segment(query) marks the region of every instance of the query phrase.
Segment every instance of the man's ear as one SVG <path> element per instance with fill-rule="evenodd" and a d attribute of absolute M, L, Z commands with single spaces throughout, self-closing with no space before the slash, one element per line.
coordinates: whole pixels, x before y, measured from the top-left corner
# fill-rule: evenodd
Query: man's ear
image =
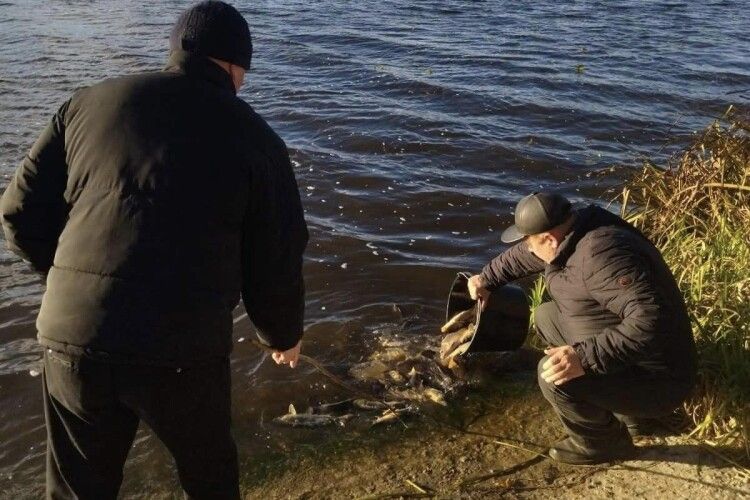
<path fill-rule="evenodd" d="M 552 234 L 548 232 L 544 234 L 544 237 L 545 243 L 549 243 L 551 247 L 552 248 L 556 250 L 559 246 L 559 242 L 557 238 Z"/>
<path fill-rule="evenodd" d="M 244 68 L 230 63 L 229 66 L 229 72 L 231 76 L 236 91 L 238 92 L 242 86 L 244 79 Z"/>

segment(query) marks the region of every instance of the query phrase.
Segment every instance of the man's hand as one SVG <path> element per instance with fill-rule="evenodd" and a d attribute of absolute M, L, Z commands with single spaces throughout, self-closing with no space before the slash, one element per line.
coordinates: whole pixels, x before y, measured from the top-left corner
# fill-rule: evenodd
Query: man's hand
<path fill-rule="evenodd" d="M 289 364 L 290 368 L 295 368 L 298 362 L 301 346 L 301 340 L 293 347 L 285 351 L 273 351 L 272 356 L 273 360 L 278 364 Z"/>
<path fill-rule="evenodd" d="M 468 289 L 470 296 L 473 300 L 478 300 L 482 308 L 484 308 L 491 292 L 487 290 L 486 285 L 484 281 L 480 275 L 475 275 L 468 279 Z"/>
<path fill-rule="evenodd" d="M 541 377 L 548 383 L 553 383 L 556 385 L 560 385 L 585 374 L 578 356 L 574 349 L 570 346 L 565 346 L 548 348 L 544 350 L 545 354 L 549 357 L 542 367 L 544 371 L 541 373 Z"/>

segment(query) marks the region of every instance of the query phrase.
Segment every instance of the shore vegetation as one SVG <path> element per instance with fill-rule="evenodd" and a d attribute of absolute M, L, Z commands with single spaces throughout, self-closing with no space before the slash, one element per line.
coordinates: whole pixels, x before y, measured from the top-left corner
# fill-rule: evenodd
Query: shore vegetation
<path fill-rule="evenodd" d="M 648 162 L 627 184 L 620 196 L 622 216 L 643 231 L 660 250 L 675 276 L 686 301 L 699 354 L 699 381 L 697 389 L 685 407 L 693 422 L 692 436 L 717 446 L 739 448 L 746 459 L 750 458 L 750 119 L 730 108 L 724 116 L 699 133 L 689 147 L 662 166 Z"/>

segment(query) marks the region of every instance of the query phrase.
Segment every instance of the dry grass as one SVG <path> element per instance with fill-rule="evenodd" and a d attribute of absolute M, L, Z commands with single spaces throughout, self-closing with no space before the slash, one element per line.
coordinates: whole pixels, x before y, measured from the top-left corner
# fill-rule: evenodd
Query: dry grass
<path fill-rule="evenodd" d="M 693 436 L 713 444 L 740 448 L 750 458 L 750 120 L 731 113 L 731 109 L 699 135 L 692 146 L 669 162 L 665 169 L 648 162 L 621 193 L 622 216 L 641 229 L 660 249 L 673 272 L 684 295 L 691 317 L 700 360 L 700 380 L 698 390 L 685 407 L 694 422 Z"/>

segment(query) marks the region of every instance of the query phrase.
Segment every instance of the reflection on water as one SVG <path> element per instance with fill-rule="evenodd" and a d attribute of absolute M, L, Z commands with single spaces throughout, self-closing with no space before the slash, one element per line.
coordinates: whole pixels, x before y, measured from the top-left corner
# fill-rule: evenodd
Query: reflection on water
<path fill-rule="evenodd" d="M 564 6 L 547 0 L 523 5 L 501 0 L 486 2 L 236 2 L 248 19 L 255 37 L 255 58 L 242 96 L 270 121 L 289 145 L 312 235 L 305 268 L 309 296 L 305 350 L 329 366 L 340 369 L 365 357 L 374 344 L 373 331 L 387 327 L 420 334 L 439 325 L 448 288 L 456 270 L 477 269 L 500 248 L 498 230 L 511 221 L 510 209 L 521 195 L 540 187 L 560 189 L 578 201 L 610 199 L 616 186 L 643 155 L 666 156 L 730 104 L 746 102 L 750 87 L 748 12 L 745 2 L 586 1 Z M 0 5 L 0 188 L 4 185 L 49 116 L 74 89 L 112 75 L 159 68 L 163 64 L 169 27 L 185 2 L 5 0 Z M 30 376 L 38 357 L 33 326 L 43 287 L 39 279 L 6 250 L 0 250 L 0 490 L 16 498 L 38 496 L 43 476 L 43 432 L 39 378 Z M 292 402 L 302 407 L 342 397 L 340 391 L 305 364 L 294 370 L 275 366 L 245 340 L 252 334 L 247 319 L 236 324 L 233 361 L 235 430 L 243 457 L 279 449 L 287 433 L 267 424 Z M 175 487 L 165 451 L 146 433 L 140 433 L 128 463 L 124 491 L 128 494 Z M 624 165 L 606 176 L 594 174 L 613 164 Z"/>

